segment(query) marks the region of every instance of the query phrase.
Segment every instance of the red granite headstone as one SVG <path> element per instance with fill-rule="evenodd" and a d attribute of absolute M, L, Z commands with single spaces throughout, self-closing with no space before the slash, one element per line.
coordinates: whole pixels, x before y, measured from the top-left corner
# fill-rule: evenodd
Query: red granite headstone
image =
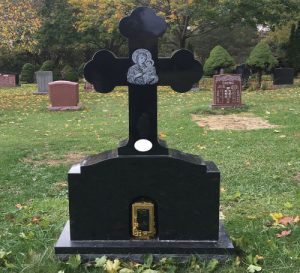
<path fill-rule="evenodd" d="M 49 83 L 49 97 L 51 105 L 49 108 L 51 110 L 76 110 L 80 109 L 79 100 L 79 84 L 75 82 L 65 81 L 56 81 Z"/>
<path fill-rule="evenodd" d="M 242 91 L 241 82 L 241 76 L 237 74 L 225 74 L 221 75 L 214 75 L 213 80 L 214 92 L 212 108 L 225 107 L 240 107 L 242 106 L 241 97 L 241 89 Z"/>
<path fill-rule="evenodd" d="M 12 74 L 0 74 L 0 87 L 13 87 L 17 86 L 16 75 Z"/>

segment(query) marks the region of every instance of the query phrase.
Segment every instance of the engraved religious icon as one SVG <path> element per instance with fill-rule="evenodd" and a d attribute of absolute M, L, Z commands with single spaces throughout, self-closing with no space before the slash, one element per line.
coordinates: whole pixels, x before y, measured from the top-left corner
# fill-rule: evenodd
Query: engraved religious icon
<path fill-rule="evenodd" d="M 157 83 L 158 81 L 158 77 L 156 73 L 156 70 L 154 66 L 154 60 L 153 62 L 152 57 L 151 52 L 146 49 L 136 49 L 132 55 L 132 59 L 135 64 L 129 68 L 127 76 L 127 81 L 132 84 L 141 85 L 153 85 Z"/>

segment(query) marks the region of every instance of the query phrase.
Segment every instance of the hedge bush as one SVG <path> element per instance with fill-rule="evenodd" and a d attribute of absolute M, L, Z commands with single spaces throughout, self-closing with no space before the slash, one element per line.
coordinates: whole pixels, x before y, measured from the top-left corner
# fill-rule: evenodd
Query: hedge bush
<path fill-rule="evenodd" d="M 276 58 L 274 57 L 268 44 L 264 42 L 259 42 L 254 48 L 251 52 L 250 55 L 246 61 L 246 65 L 247 63 L 257 75 L 257 89 L 261 88 L 262 79 L 262 75 L 263 71 L 270 71 L 273 67 L 277 65 L 278 62 Z"/>
<path fill-rule="evenodd" d="M 20 76 L 20 80 L 25 83 L 33 83 L 34 81 L 34 65 L 31 64 L 31 63 L 27 63 L 23 65 Z"/>
<path fill-rule="evenodd" d="M 46 62 L 45 60 L 40 68 L 40 71 L 53 71 L 54 69 L 54 62 L 50 60 L 46 60 Z"/>
<path fill-rule="evenodd" d="M 209 58 L 206 61 L 204 65 L 204 71 L 205 75 L 210 76 L 220 73 L 220 70 L 223 68 L 225 73 L 231 72 L 234 68 L 235 64 L 234 60 L 228 52 L 227 50 L 222 47 L 222 46 L 218 45 L 211 50 Z"/>
<path fill-rule="evenodd" d="M 66 65 L 63 69 L 61 75 L 62 73 L 62 78 L 65 80 L 69 81 L 78 82 L 79 79 L 78 74 L 75 69 L 70 66 L 71 65 Z"/>

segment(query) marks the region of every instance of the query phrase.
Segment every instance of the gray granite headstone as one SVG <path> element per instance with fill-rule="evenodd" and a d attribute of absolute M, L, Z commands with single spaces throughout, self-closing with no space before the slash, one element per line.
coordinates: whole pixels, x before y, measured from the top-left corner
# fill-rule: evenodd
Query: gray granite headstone
<path fill-rule="evenodd" d="M 51 71 L 37 71 L 36 73 L 35 71 L 36 80 L 38 88 L 38 91 L 34 94 L 44 94 L 48 93 L 48 84 L 51 82 L 53 82 L 53 72 Z"/>

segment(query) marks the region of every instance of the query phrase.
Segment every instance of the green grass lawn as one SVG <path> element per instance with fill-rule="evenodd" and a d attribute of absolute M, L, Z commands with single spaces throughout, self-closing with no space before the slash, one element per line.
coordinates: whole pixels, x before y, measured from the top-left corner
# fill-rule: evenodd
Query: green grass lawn
<path fill-rule="evenodd" d="M 239 250 L 239 256 L 215 267 L 213 263 L 208 264 L 192 259 L 187 264 L 175 267 L 172 261 L 162 261 L 150 268 L 165 272 L 249 272 L 261 269 L 261 272 L 276 273 L 300 273 L 300 223 L 293 223 L 286 226 L 277 224 L 275 219 L 283 217 L 274 215 L 272 220 L 270 214 L 277 213 L 295 218 L 300 214 L 300 182 L 296 178 L 300 170 L 300 84 L 293 88 L 243 93 L 243 101 L 247 106 L 243 111 L 257 115 L 281 127 L 274 129 L 266 129 L 247 131 L 212 131 L 200 127 L 190 119 L 192 113 L 214 114 L 209 111 L 212 93 L 210 90 L 193 91 L 185 94 L 180 94 L 165 89 L 159 91 L 159 132 L 168 142 L 169 146 L 189 153 L 200 155 L 206 160 L 215 161 L 221 172 L 221 203 L 226 229 Z M 60 262 L 54 257 L 53 246 L 68 218 L 66 178 L 70 163 L 68 157 L 81 157 L 117 147 L 119 141 L 127 137 L 127 92 L 123 89 L 108 94 L 88 93 L 81 92 L 80 96 L 84 109 L 80 111 L 68 112 L 51 112 L 47 110 L 48 97 L 31 95 L 37 88 L 33 85 L 24 85 L 20 88 L 0 89 L 0 265 L 0 272 L 44 272 L 103 272 L 103 267 L 95 268 L 91 262 L 77 267 L 76 259 L 71 259 L 68 264 Z M 121 273 L 130 273 L 132 267 L 138 273 L 148 268 L 148 273 L 156 273 L 149 271 L 149 266 L 139 267 L 127 262 L 122 265 L 128 269 Z M 292 231 L 288 236 L 280 238 L 275 236 L 284 230 Z M 108 273 L 116 273 L 113 269 Z"/>

